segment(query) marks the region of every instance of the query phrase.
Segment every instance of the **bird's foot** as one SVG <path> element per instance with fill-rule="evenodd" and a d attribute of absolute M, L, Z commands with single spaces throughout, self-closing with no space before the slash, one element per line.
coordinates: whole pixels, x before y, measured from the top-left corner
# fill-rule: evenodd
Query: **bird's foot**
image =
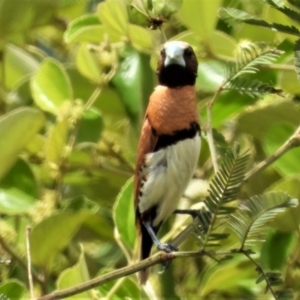
<path fill-rule="evenodd" d="M 167 253 L 170 253 L 178 251 L 178 248 L 170 244 L 166 243 L 161 243 L 157 245 L 157 249 L 161 251 L 163 251 Z M 162 263 L 162 270 L 158 273 L 160 274 L 164 273 L 169 267 L 172 261 L 173 260 L 168 260 Z"/>
<path fill-rule="evenodd" d="M 166 243 L 160 243 L 157 245 L 157 249 L 161 251 L 163 251 L 167 253 L 175 252 L 178 251 L 178 248 L 170 244 Z"/>

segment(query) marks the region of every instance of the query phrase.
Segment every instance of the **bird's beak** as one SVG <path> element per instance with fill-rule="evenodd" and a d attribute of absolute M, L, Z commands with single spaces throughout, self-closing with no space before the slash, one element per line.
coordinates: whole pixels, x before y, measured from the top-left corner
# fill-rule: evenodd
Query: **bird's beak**
<path fill-rule="evenodd" d="M 184 67 L 187 66 L 183 57 L 184 50 L 180 46 L 173 44 L 171 45 L 170 45 L 165 48 L 166 54 L 166 56 L 164 64 L 165 67 L 174 64 L 180 65 Z"/>

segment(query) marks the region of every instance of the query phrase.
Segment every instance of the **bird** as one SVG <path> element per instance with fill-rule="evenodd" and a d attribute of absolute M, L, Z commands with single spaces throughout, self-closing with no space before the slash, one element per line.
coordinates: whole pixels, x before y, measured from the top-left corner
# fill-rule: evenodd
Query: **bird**
<path fill-rule="evenodd" d="M 195 85 L 197 74 L 198 62 L 194 50 L 188 43 L 181 41 L 168 41 L 162 47 L 156 72 L 158 79 L 158 83 L 150 97 L 142 127 L 138 146 L 134 179 L 134 203 L 140 260 L 146 259 L 150 254 L 154 242 L 157 249 L 168 253 L 179 250 L 174 246 L 167 243 L 161 243 L 156 234 L 164 221 L 175 211 L 179 201 L 183 194 L 196 169 L 201 147 L 200 128 L 198 115 Z M 146 284 L 149 276 L 149 268 L 138 272 L 139 281 L 142 285 Z"/>

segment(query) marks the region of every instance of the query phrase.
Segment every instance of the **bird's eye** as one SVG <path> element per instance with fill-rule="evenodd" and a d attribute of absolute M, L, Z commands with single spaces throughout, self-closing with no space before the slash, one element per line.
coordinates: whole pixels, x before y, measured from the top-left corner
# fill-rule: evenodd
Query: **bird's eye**
<path fill-rule="evenodd" d="M 166 52 L 165 53 L 165 49 L 162 49 L 160 53 L 162 55 L 160 56 L 165 56 Z"/>
<path fill-rule="evenodd" d="M 194 54 L 193 53 L 192 49 L 188 48 L 185 50 L 185 55 L 186 57 L 190 57 Z"/>

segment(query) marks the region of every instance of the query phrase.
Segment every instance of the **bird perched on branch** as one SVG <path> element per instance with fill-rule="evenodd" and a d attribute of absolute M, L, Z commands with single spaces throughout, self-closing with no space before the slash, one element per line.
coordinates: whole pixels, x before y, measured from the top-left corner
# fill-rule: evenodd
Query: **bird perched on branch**
<path fill-rule="evenodd" d="M 198 62 L 191 46 L 187 43 L 179 41 L 172 41 L 164 44 L 161 51 L 157 69 L 158 84 L 150 97 L 141 132 L 137 154 L 134 188 L 135 196 L 136 223 L 140 240 L 140 259 L 146 259 L 150 254 L 153 242 L 158 249 L 167 252 L 175 251 L 178 249 L 170 244 L 161 243 L 156 235 L 161 225 L 174 211 L 189 182 L 195 171 L 200 151 L 201 144 L 197 108 L 195 86 Z M 141 284 L 145 284 L 149 275 L 149 268 L 139 272 L 139 279 Z"/>

